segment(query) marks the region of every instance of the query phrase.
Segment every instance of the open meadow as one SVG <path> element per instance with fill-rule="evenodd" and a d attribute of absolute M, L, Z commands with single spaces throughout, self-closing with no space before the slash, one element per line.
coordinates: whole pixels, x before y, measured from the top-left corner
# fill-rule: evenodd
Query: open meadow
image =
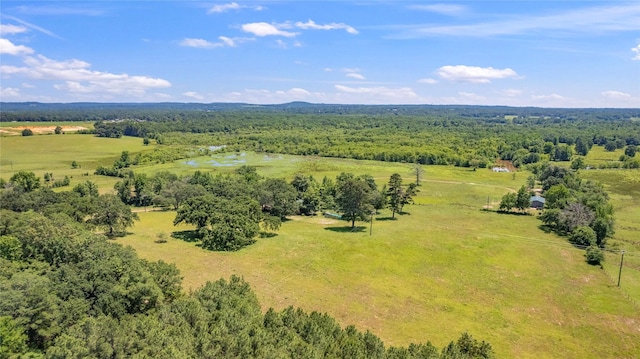
<path fill-rule="evenodd" d="M 535 216 L 504 215 L 479 210 L 487 196 L 497 198 L 504 192 L 504 188 L 481 185 L 486 172 L 474 173 L 448 167 L 427 167 L 428 173 L 440 172 L 437 181 L 424 181 L 415 204 L 394 222 L 385 211 L 374 217 L 371 236 L 369 223 L 362 222 L 355 233 L 343 222 L 321 217 L 294 217 L 283 225 L 276 237 L 259 239 L 256 244 L 235 253 L 206 252 L 193 244 L 172 238 L 166 243 L 154 243 L 158 233 L 186 230 L 172 227 L 174 212 L 139 213 L 141 220 L 119 243 L 133 246 L 141 256 L 152 260 L 163 259 L 177 264 L 185 277 L 185 288 L 195 288 L 210 280 L 235 274 L 243 276 L 254 288 L 264 308 L 293 306 L 329 313 L 345 325 L 351 323 L 374 332 L 389 344 L 403 345 L 428 339 L 441 346 L 452 336 L 465 330 L 492 343 L 500 357 L 557 357 L 572 358 L 605 357 L 634 357 L 640 354 L 640 310 L 601 269 L 584 263 L 583 251 L 572 247 L 562 238 L 542 232 Z M 510 175 L 500 174 L 505 186 L 511 180 Z"/>
<path fill-rule="evenodd" d="M 198 248 L 197 244 L 170 237 L 166 243 L 156 243 L 158 235 L 190 230 L 188 226 L 173 227 L 174 212 L 136 210 L 140 218 L 125 237 L 117 238 L 114 242 L 132 246 L 142 258 L 174 262 L 183 274 L 185 290 L 194 289 L 207 282 L 237 274 L 250 283 L 264 309 L 292 306 L 329 313 L 344 326 L 351 324 L 362 330 L 370 330 L 391 346 L 429 340 L 441 347 L 466 330 L 478 339 L 489 341 L 500 358 L 640 358 L 640 265 L 623 268 L 623 288 L 618 288 L 613 277 L 619 256 L 608 254 L 605 270 L 585 263 L 583 251 L 568 244 L 567 239 L 542 231 L 535 215 L 512 215 L 482 210 L 487 203 L 495 209 L 502 195 L 525 184 L 528 173 L 495 173 L 487 169 L 474 170 L 450 166 L 425 166 L 416 204 L 405 207 L 406 213 L 393 220 L 385 209 L 375 216 L 373 222 L 357 222 L 353 232 L 345 222 L 318 216 L 295 216 L 286 221 L 274 237 L 259 238 L 256 243 L 237 252 L 211 252 Z M 134 153 L 150 149 L 138 138 L 103 139 L 85 135 L 1 137 L 2 178 L 8 179 L 14 171 L 24 170 L 74 176 L 73 181 L 84 181 L 87 177 L 98 184 L 102 192 L 111 190 L 115 179 L 92 175 L 97 165 L 110 165 L 124 149 Z M 224 173 L 242 164 L 256 166 L 260 175 L 290 179 L 296 172 L 333 178 L 341 172 L 373 175 L 380 187 L 397 171 L 407 183 L 416 180 L 409 164 L 240 152 L 224 153 L 132 168 L 135 172 L 151 174 L 164 170 L 186 175 L 196 170 Z M 638 258 L 640 195 L 637 170 L 583 171 L 585 177 L 603 181 L 617 210 L 617 232 L 611 242 Z M 83 167 L 72 171 L 69 164 L 74 159 Z"/>

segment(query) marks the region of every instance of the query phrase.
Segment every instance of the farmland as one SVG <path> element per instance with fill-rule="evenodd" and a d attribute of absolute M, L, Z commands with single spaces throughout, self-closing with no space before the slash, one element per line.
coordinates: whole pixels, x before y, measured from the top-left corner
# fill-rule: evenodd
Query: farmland
<path fill-rule="evenodd" d="M 501 196 L 522 186 L 529 175 L 525 170 L 515 174 L 448 166 L 425 166 L 419 193 L 415 200 L 397 220 L 391 220 L 387 209 L 379 212 L 371 223 L 359 222 L 354 232 L 344 222 L 318 216 L 291 216 L 273 238 L 259 238 L 256 244 L 232 253 L 206 251 L 191 243 L 170 237 L 166 243 L 155 243 L 159 234 L 189 230 L 189 225 L 173 226 L 174 212 L 137 210 L 141 220 L 116 242 L 133 247 L 142 258 L 174 262 L 183 274 L 185 290 L 194 290 L 206 282 L 239 274 L 252 285 L 264 310 L 290 306 L 330 313 L 343 325 L 354 324 L 359 330 L 370 330 L 392 346 L 428 340 L 441 347 L 464 330 L 491 343 L 499 357 L 633 357 L 640 354 L 637 343 L 640 338 L 640 324 L 637 261 L 638 231 L 636 223 L 638 204 L 637 170 L 584 170 L 584 176 L 605 182 L 617 211 L 617 230 L 611 244 L 628 250 L 629 267 L 625 267 L 622 288 L 615 287 L 616 254 L 609 253 L 603 269 L 585 264 L 583 251 L 568 244 L 566 239 L 540 230 L 536 215 L 520 216 L 480 210 L 488 203 L 494 210 Z M 72 176 L 72 185 L 89 179 L 99 184 L 101 192 L 110 192 L 117 179 L 92 175 L 95 166 L 111 164 L 124 149 L 134 154 L 154 150 L 137 138 L 104 139 L 85 135 L 2 137 L 2 177 L 6 179 L 16 170 Z M 330 178 L 342 172 L 372 175 L 380 187 L 393 172 L 401 174 L 406 184 L 414 180 L 411 164 L 234 151 L 133 167 L 134 172 L 152 174 L 165 170 L 187 176 L 196 170 L 218 173 L 231 172 L 240 165 L 255 166 L 261 176 L 290 178 L 297 173 Z M 83 164 L 81 169 L 69 169 L 71 159 Z M 594 162 L 602 157 L 593 150 Z"/>

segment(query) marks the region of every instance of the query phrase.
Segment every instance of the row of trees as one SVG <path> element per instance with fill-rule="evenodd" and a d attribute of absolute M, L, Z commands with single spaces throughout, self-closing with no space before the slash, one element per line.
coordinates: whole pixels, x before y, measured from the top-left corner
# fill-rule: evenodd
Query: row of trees
<path fill-rule="evenodd" d="M 114 187 L 121 201 L 129 205 L 144 206 L 152 205 L 175 209 L 177 213 L 174 224 L 185 223 L 195 225 L 194 235 L 201 241 L 202 247 L 212 250 L 237 250 L 254 242 L 254 238 L 262 229 L 266 231 L 277 230 L 288 215 L 296 214 L 313 215 L 319 212 L 330 211 L 340 212 L 343 219 L 350 221 L 353 229 L 357 220 L 367 220 L 378 210 L 387 207 L 392 211 L 392 217 L 410 203 L 417 192 L 416 183 L 405 187 L 399 174 L 392 175 L 388 185 L 379 190 L 373 178 L 368 175 L 356 176 L 350 173 L 341 173 L 335 180 L 325 177 L 320 183 L 312 176 L 298 174 L 288 183 L 284 179 L 264 178 L 258 175 L 255 167 L 243 166 L 231 174 L 219 175 L 197 171 L 191 176 L 182 178 L 167 172 L 160 172 L 153 176 L 129 172 L 128 177 L 116 183 Z"/>
<path fill-rule="evenodd" d="M 339 212 L 354 228 L 356 220 L 368 220 L 376 211 L 388 207 L 392 213 L 392 218 L 403 211 L 405 205 L 410 204 L 417 192 L 417 185 L 413 183 L 403 187 L 401 176 L 397 173 L 392 175 L 388 183 L 380 191 L 371 175 L 354 176 L 350 173 L 342 173 L 333 180 L 326 177 L 319 183 L 314 177 L 299 174 L 289 183 L 283 179 L 265 178 L 258 175 L 255 167 L 242 166 L 232 174 L 214 176 L 210 173 L 197 171 L 191 176 L 183 178 L 168 172 L 160 172 L 153 176 L 128 171 L 126 177 L 115 184 L 116 195 L 99 195 L 97 186 L 91 180 L 78 184 L 71 191 L 55 192 L 46 187 L 40 188 L 40 178 L 31 172 L 19 172 L 12 176 L 7 186 L 0 194 L 1 208 L 22 212 L 32 210 L 42 213 L 65 213 L 80 223 L 104 228 L 109 237 L 122 234 L 138 218 L 127 205 L 144 206 L 153 205 L 178 211 L 173 224 L 186 223 L 196 226 L 194 234 L 201 241 L 204 248 L 212 250 L 237 250 L 254 242 L 254 237 L 262 230 L 276 231 L 287 216 L 295 214 L 313 215 L 318 212 L 329 211 Z"/>
<path fill-rule="evenodd" d="M 546 227 L 561 235 L 566 236 L 571 243 L 582 248 L 586 248 L 588 253 L 587 260 L 595 265 L 605 258 L 600 250 L 605 247 L 607 239 L 614 234 L 614 214 L 613 207 L 609 202 L 608 195 L 601 184 L 591 180 L 585 180 L 580 178 L 577 171 L 545 163 L 545 164 L 531 167 L 534 174 L 533 185 L 538 180 L 542 187 L 542 193 L 545 199 L 544 210 L 539 217 Z M 510 193 L 503 196 L 499 209 L 508 211 L 515 207 L 524 212 L 529 206 L 529 200 L 531 194 L 524 185 L 517 193 Z"/>

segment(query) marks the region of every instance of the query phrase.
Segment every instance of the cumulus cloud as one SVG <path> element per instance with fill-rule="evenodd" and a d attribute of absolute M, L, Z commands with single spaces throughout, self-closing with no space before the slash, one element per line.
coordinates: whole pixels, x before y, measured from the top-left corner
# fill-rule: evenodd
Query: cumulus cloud
<path fill-rule="evenodd" d="M 201 100 L 205 97 L 196 92 L 190 91 L 182 94 L 183 96 L 191 98 L 198 100 Z"/>
<path fill-rule="evenodd" d="M 21 45 L 16 45 L 7 39 L 0 38 L 0 54 L 4 54 L 18 56 L 33 54 L 34 50 L 28 47 Z"/>
<path fill-rule="evenodd" d="M 231 38 L 223 36 L 218 36 L 219 42 L 211 42 L 203 39 L 195 38 L 186 38 L 181 41 L 180 46 L 200 48 L 211 49 L 211 48 L 228 47 L 235 47 L 240 42 L 248 41 L 251 39 L 243 38 Z"/>
<path fill-rule="evenodd" d="M 245 32 L 254 34 L 254 35 L 262 37 L 267 36 L 275 36 L 294 37 L 298 35 L 298 33 L 281 30 L 278 26 L 264 22 L 259 22 L 255 23 L 251 23 L 243 24 L 241 28 Z"/>
<path fill-rule="evenodd" d="M 3 99 L 7 97 L 18 97 L 21 95 L 20 90 L 20 89 L 8 87 L 6 88 L 4 88 L 0 89 L 0 99 Z"/>
<path fill-rule="evenodd" d="M 24 32 L 28 31 L 27 27 L 8 24 L 0 24 L 0 35 L 11 34 L 15 34 Z"/>
<path fill-rule="evenodd" d="M 608 99 L 627 99 L 631 98 L 631 95 L 629 94 L 617 91 L 613 91 L 609 90 L 611 91 L 605 91 L 601 93 L 602 96 Z"/>
<path fill-rule="evenodd" d="M 24 66 L 12 66 L 6 65 L 0 66 L 0 73 L 5 76 L 21 76 L 32 79 L 41 80 L 64 81 L 53 85 L 56 89 L 72 93 L 113 94 L 141 96 L 149 89 L 170 87 L 171 83 L 164 79 L 138 75 L 120 74 L 91 70 L 91 65 L 87 62 L 75 59 L 60 61 L 53 60 L 41 55 L 24 57 Z"/>
<path fill-rule="evenodd" d="M 640 44 L 630 50 L 635 53 L 635 56 L 631 59 L 636 60 L 640 60 Z"/>
<path fill-rule="evenodd" d="M 344 30 L 349 33 L 354 35 L 360 33 L 356 29 L 349 25 L 342 23 L 331 23 L 323 25 L 317 24 L 313 21 L 309 19 L 306 23 L 300 22 L 296 22 L 295 25 L 298 28 L 302 29 L 325 30 Z"/>
<path fill-rule="evenodd" d="M 214 13 L 222 13 L 227 12 L 233 10 L 239 10 L 247 8 L 252 9 L 256 11 L 259 11 L 264 9 L 262 6 L 244 5 L 239 4 L 235 2 L 230 2 L 232 3 L 214 5 L 214 6 L 209 9 L 207 13 L 211 14 Z"/>
<path fill-rule="evenodd" d="M 425 79 L 420 79 L 419 78 L 418 83 L 430 84 L 434 84 L 438 83 L 438 81 L 434 79 L 430 78 L 423 78 Z"/>
<path fill-rule="evenodd" d="M 518 74 L 513 70 L 509 68 L 501 69 L 495 69 L 492 67 L 487 67 L 485 68 L 472 66 L 459 65 L 455 66 L 443 66 L 438 69 L 437 74 L 444 80 L 464 82 L 479 83 L 490 83 L 491 80 L 509 78 L 517 78 Z"/>

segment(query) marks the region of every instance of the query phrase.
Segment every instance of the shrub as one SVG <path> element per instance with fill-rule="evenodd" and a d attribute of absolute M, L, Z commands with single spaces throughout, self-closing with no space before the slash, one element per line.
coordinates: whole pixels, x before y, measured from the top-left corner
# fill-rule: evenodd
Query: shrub
<path fill-rule="evenodd" d="M 590 245 L 586 250 L 586 254 L 585 255 L 587 263 L 594 265 L 600 265 L 604 260 L 604 254 L 602 250 L 598 247 L 594 245 Z"/>
<path fill-rule="evenodd" d="M 596 234 L 593 229 L 587 226 L 577 226 L 574 231 L 570 234 L 569 239 L 570 242 L 576 245 L 584 246 L 588 246 L 595 245 L 597 238 Z"/>
<path fill-rule="evenodd" d="M 27 128 L 22 131 L 22 136 L 33 136 L 33 131 L 30 129 Z"/>

